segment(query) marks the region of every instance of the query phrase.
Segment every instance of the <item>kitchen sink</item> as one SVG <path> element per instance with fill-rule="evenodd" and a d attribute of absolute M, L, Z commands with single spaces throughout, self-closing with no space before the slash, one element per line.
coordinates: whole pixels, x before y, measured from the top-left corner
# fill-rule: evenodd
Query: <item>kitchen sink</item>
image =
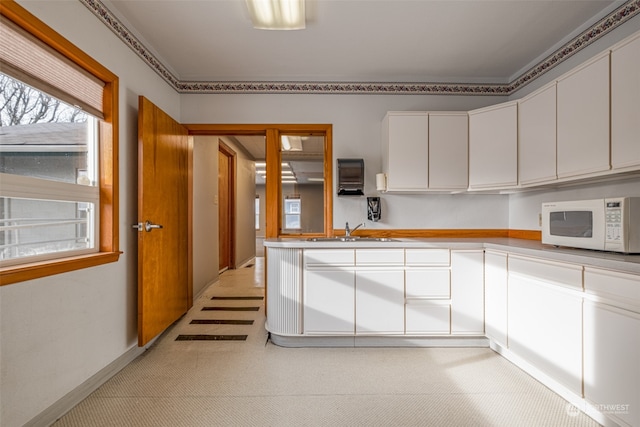
<path fill-rule="evenodd" d="M 348 236 L 337 236 L 335 237 L 318 237 L 308 238 L 307 241 L 314 242 L 389 242 L 396 241 L 398 240 L 386 237 L 370 237 Z"/>

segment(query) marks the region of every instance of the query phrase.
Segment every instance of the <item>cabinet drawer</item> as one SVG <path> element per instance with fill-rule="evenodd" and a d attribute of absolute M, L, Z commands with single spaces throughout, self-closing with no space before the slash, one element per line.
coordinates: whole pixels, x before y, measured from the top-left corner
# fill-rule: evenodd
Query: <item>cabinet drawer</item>
<path fill-rule="evenodd" d="M 435 269 L 411 270 L 406 270 L 405 274 L 406 294 L 406 298 L 450 298 L 450 270 L 443 268 L 433 268 Z"/>
<path fill-rule="evenodd" d="M 311 250 L 304 250 L 304 262 L 305 266 L 309 265 L 314 266 L 330 265 L 334 266 L 338 265 L 343 266 L 353 266 L 355 261 L 354 249 L 313 249 Z"/>
<path fill-rule="evenodd" d="M 450 306 L 448 302 L 443 302 L 439 304 L 436 302 L 418 302 L 405 305 L 406 325 L 406 334 L 450 334 Z"/>
<path fill-rule="evenodd" d="M 356 249 L 356 265 L 404 265 L 404 249 Z"/>
<path fill-rule="evenodd" d="M 549 283 L 575 289 L 582 290 L 582 266 L 569 264 L 565 264 L 537 259 L 520 257 L 513 255 L 509 255 L 508 262 L 508 266 L 509 274 L 517 274 L 526 278 L 535 278 L 535 280 Z"/>
<path fill-rule="evenodd" d="M 436 266 L 434 265 L 447 266 L 450 264 L 450 258 L 449 249 L 406 249 L 405 254 L 407 266 Z"/>
<path fill-rule="evenodd" d="M 640 312 L 640 275 L 600 269 L 595 268 L 585 267 L 584 278 L 585 292 L 603 297 L 612 299 L 617 302 L 625 304 L 625 309 L 628 304 L 633 306 L 634 311 Z"/>

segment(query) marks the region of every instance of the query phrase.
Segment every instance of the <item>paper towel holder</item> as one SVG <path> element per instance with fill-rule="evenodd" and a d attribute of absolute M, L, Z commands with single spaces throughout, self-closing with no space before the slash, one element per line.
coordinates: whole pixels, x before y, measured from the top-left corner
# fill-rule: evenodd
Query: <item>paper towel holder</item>
<path fill-rule="evenodd" d="M 337 189 L 337 195 L 356 196 L 364 196 L 364 159 L 337 159 L 338 178 Z"/>

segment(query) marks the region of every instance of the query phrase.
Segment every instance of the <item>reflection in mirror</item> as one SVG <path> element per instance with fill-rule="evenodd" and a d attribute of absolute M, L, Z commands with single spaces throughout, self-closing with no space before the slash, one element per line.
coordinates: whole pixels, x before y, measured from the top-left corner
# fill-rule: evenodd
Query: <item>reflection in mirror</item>
<path fill-rule="evenodd" d="M 324 233 L 324 152 L 325 140 L 324 135 L 281 135 L 281 152 L 282 172 L 281 177 L 282 235 L 311 234 Z"/>

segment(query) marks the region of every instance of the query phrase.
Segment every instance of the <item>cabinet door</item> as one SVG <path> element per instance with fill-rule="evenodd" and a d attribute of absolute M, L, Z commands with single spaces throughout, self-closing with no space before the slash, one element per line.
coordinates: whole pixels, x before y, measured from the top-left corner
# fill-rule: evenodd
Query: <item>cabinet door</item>
<path fill-rule="evenodd" d="M 484 334 L 484 294 L 483 277 L 484 251 L 451 251 L 451 334 Z"/>
<path fill-rule="evenodd" d="M 360 270 L 356 272 L 356 334 L 404 334 L 404 270 L 399 270 Z"/>
<path fill-rule="evenodd" d="M 509 187 L 517 185 L 517 104 L 516 101 L 469 112 L 469 187 L 473 189 Z"/>
<path fill-rule="evenodd" d="M 540 281 L 531 276 L 513 273 L 510 268 L 508 281 L 508 342 L 510 350 L 553 378 L 577 395 L 582 394 L 582 299 L 577 291 L 570 290 Z M 540 264 L 540 270 L 544 269 L 544 265 Z"/>
<path fill-rule="evenodd" d="M 342 334 L 353 335 L 354 331 L 355 311 L 355 274 L 353 270 L 327 269 L 306 269 L 304 277 L 304 304 L 303 329 L 305 334 Z"/>
<path fill-rule="evenodd" d="M 559 178 L 581 175 L 609 170 L 610 166 L 610 121 L 609 116 L 610 112 L 609 69 L 609 54 L 599 56 L 559 80 L 557 86 L 557 173 Z"/>
<path fill-rule="evenodd" d="M 612 168 L 640 167 L 640 77 L 640 35 L 630 39 L 613 48 L 611 55 L 611 152 Z"/>
<path fill-rule="evenodd" d="M 468 185 L 468 113 L 445 112 L 439 113 L 429 112 L 429 189 L 466 189 Z"/>
<path fill-rule="evenodd" d="M 518 143 L 519 147 L 518 154 L 518 175 L 520 184 L 527 184 L 553 181 L 557 179 L 556 170 L 556 86 L 554 82 L 553 84 L 519 101 L 518 108 L 518 130 L 519 134 Z"/>
<path fill-rule="evenodd" d="M 617 405 L 606 414 L 621 424 L 635 426 L 640 425 L 640 314 L 614 308 L 610 306 L 585 300 L 584 313 L 584 393 L 586 400 L 597 406 L 602 405 L 601 410 L 612 404 Z"/>
<path fill-rule="evenodd" d="M 387 176 L 387 191 L 425 191 L 428 187 L 428 116 L 426 112 L 389 112 L 383 123 L 383 170 Z"/>
<path fill-rule="evenodd" d="M 437 298 L 450 299 L 450 270 L 447 268 L 424 268 L 422 269 L 407 269 L 405 272 L 405 284 L 406 298 Z"/>
<path fill-rule="evenodd" d="M 507 272 L 507 253 L 488 251 L 485 252 L 485 267 L 484 271 L 485 279 L 484 287 L 485 291 L 485 330 L 488 337 L 504 347 L 507 347 L 507 285 L 508 281 Z"/>
<path fill-rule="evenodd" d="M 447 300 L 408 300 L 405 307 L 406 311 L 406 334 L 450 334 L 450 302 Z"/>

